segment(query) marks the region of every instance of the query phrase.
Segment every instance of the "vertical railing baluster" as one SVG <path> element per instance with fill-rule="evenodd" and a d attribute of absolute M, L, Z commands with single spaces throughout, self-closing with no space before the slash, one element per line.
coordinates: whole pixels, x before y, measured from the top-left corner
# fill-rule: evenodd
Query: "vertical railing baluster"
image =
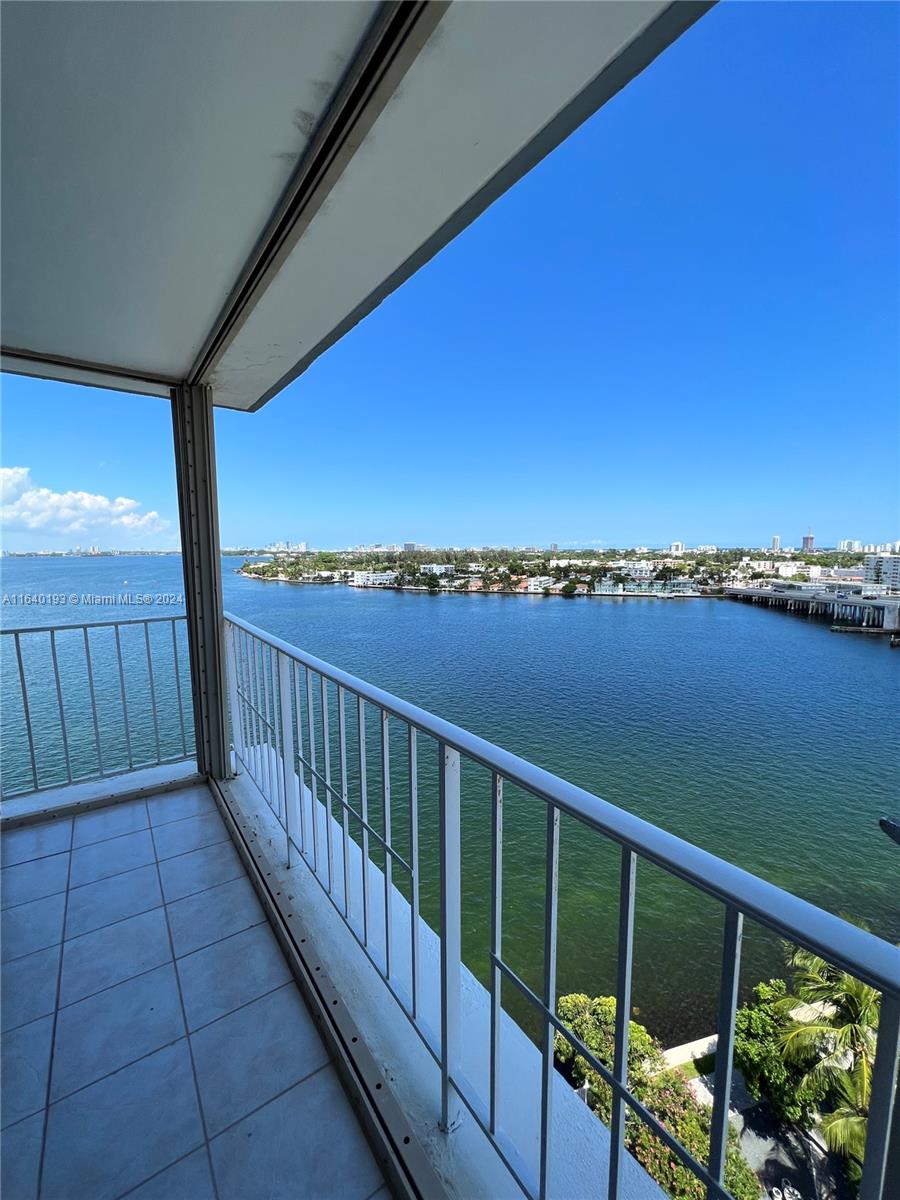
<path fill-rule="evenodd" d="M 122 705 L 124 729 L 129 770 L 133 768 L 133 757 L 129 726 L 130 722 L 128 708 L 119 628 L 117 624 L 114 628 L 120 691 Z"/>
<path fill-rule="evenodd" d="M 277 760 L 277 752 L 273 744 L 273 715 L 270 703 L 271 665 L 270 655 L 271 649 L 266 643 L 260 642 L 260 664 L 263 693 L 263 706 L 260 711 L 263 713 L 266 761 L 268 765 L 269 797 L 269 804 L 277 816 L 280 805 Z"/>
<path fill-rule="evenodd" d="M 272 647 L 268 647 L 267 657 L 271 694 L 271 731 L 273 762 L 276 774 L 276 815 L 282 823 L 286 802 L 286 793 L 285 788 L 286 778 L 283 767 L 284 749 L 281 733 L 280 696 L 278 673 L 278 652 Z"/>
<path fill-rule="evenodd" d="M 417 731 L 411 724 L 408 729 L 409 803 L 411 875 L 411 983 L 412 1017 L 416 1019 L 418 1012 L 419 980 L 419 857 L 418 824 L 417 751 Z"/>
<path fill-rule="evenodd" d="M 97 711 L 97 705 L 93 673 L 91 652 L 87 626 L 83 627 L 85 652 L 93 726 L 98 763 L 98 774 L 103 775 L 104 769 Z"/>
<path fill-rule="evenodd" d="M 186 737 L 182 694 L 176 628 L 176 618 L 173 617 L 171 621 L 172 644 L 176 691 L 178 705 L 181 739 L 183 754 L 187 755 Z"/>
<path fill-rule="evenodd" d="M 358 745 L 358 756 L 360 791 L 360 812 L 362 819 L 361 839 L 362 843 L 361 870 L 362 874 L 363 938 L 364 945 L 368 948 L 369 890 L 369 846 L 366 748 L 365 705 L 363 697 L 357 696 Z"/>
<path fill-rule="evenodd" d="M 293 681 L 295 704 L 295 723 L 294 727 L 296 735 L 298 766 L 299 790 L 300 850 L 301 854 L 305 859 L 307 842 L 306 833 L 306 817 L 307 791 L 305 782 L 306 774 L 306 769 L 303 762 L 304 754 L 303 721 L 300 680 L 300 663 L 293 663 Z"/>
<path fill-rule="evenodd" d="M 349 921 L 351 915 L 349 857 L 349 815 L 348 811 L 349 795 L 347 774 L 346 727 L 345 698 L 344 689 L 338 684 L 338 717 L 342 810 L 342 831 L 344 910 L 344 916 Z"/>
<path fill-rule="evenodd" d="M 900 996 L 883 993 L 881 999 L 875 1060 L 872 1076 L 871 1093 L 859 1200 L 891 1200 L 897 1194 L 889 1189 L 900 1185 L 900 1144 L 896 1144 L 900 1136 L 900 1120 L 897 1115 L 898 1061 L 900 1054 Z"/>
<path fill-rule="evenodd" d="M 498 1124 L 500 1061 L 500 1033 L 502 986 L 501 972 L 498 963 L 502 956 L 502 855 L 503 833 L 503 779 L 495 771 L 492 775 L 491 796 L 491 932 L 490 1000 L 491 1004 L 490 1032 L 489 1127 L 492 1135 L 496 1135 Z"/>
<path fill-rule="evenodd" d="M 267 803 L 271 808 L 271 766 L 265 744 L 265 721 L 262 694 L 261 665 L 262 647 L 256 637 L 250 637 L 250 644 L 252 655 L 252 659 L 255 696 L 255 712 L 257 723 L 257 740 L 259 763 L 259 785 Z"/>
<path fill-rule="evenodd" d="M 385 955 L 386 977 L 390 980 L 392 972 L 392 857 L 390 851 L 392 844 L 391 799 L 389 727 L 389 717 L 387 711 L 381 710 L 381 739 L 382 791 L 385 842 L 384 899 L 385 929 Z"/>
<path fill-rule="evenodd" d="M 543 1003 L 548 1014 L 555 1015 L 556 993 L 558 893 L 559 837 L 559 808 L 550 804 L 547 813 L 545 901 L 544 932 L 544 962 Z M 547 1200 L 550 1168 L 550 1139 L 552 1127 L 552 1094 L 554 1071 L 554 1027 L 545 1014 L 543 1032 L 539 1192 L 540 1200 Z"/>
<path fill-rule="evenodd" d="M 244 649 L 247 669 L 248 691 L 250 702 L 248 717 L 251 727 L 252 755 L 254 766 L 254 779 L 261 792 L 264 794 L 263 765 L 260 743 L 260 730 L 258 697 L 256 673 L 256 656 L 255 639 L 245 632 L 244 637 Z"/>
<path fill-rule="evenodd" d="M 248 651 L 248 641 L 245 631 L 237 630 L 236 651 L 240 664 L 241 686 L 244 697 L 242 712 L 245 724 L 244 726 L 245 764 L 252 779 L 258 784 L 255 727 L 254 723 L 252 681 Z"/>
<path fill-rule="evenodd" d="M 328 894 L 333 895 L 333 847 L 332 824 L 331 767 L 330 727 L 327 682 L 324 676 L 320 676 L 320 701 L 322 713 L 323 767 L 325 783 L 325 792 L 324 803 L 325 817 Z"/>
<path fill-rule="evenodd" d="M 616 997 L 613 1074 L 616 1080 L 623 1088 L 627 1087 L 632 978 L 636 868 L 636 854 L 624 846 L 621 855 L 619 898 Z M 611 1134 L 608 1193 L 609 1200 L 618 1200 L 621 1163 L 624 1150 L 625 1101 L 613 1090 L 611 1114 Z"/>
<path fill-rule="evenodd" d="M 154 677 L 149 636 L 149 625 L 145 620 L 144 625 L 145 645 L 148 670 L 148 676 L 151 708 L 152 708 L 157 765 L 161 762 L 161 751 L 159 735 L 158 715 L 157 710 Z"/>
<path fill-rule="evenodd" d="M 22 697 L 30 759 L 34 790 L 38 789 L 38 779 L 32 725 L 20 641 L 20 635 L 17 631 L 14 635 L 15 647 Z"/>
<path fill-rule="evenodd" d="M 743 915 L 729 904 L 725 912 L 725 920 L 717 1031 L 716 1060 L 710 1142 L 709 1173 L 720 1185 L 724 1183 L 732 1073 L 733 1044 L 740 972 Z M 708 1191 L 709 1200 L 717 1200 L 711 1187 Z"/>
<path fill-rule="evenodd" d="M 61 732 L 63 744 L 67 778 L 67 782 L 71 784 L 73 780 L 67 732 L 67 728 L 64 709 L 56 646 L 55 630 L 50 630 L 50 637 L 51 655 L 54 673 L 55 687 L 59 711 Z"/>
<path fill-rule="evenodd" d="M 440 1004 L 441 1030 L 441 1111 L 440 1128 L 448 1133 L 457 1123 L 458 1101 L 453 1094 L 452 1080 L 460 1059 L 461 935 L 461 825 L 460 798 L 461 769 L 459 752 L 440 742 L 438 749 L 439 757 L 439 857 L 440 879 Z"/>
<path fill-rule="evenodd" d="M 306 666 L 307 732 L 307 740 L 310 768 L 310 781 L 312 824 L 311 834 L 313 862 L 313 871 L 318 874 L 319 857 L 318 852 L 318 824 L 319 814 L 317 776 L 317 763 L 312 674 L 310 668 Z"/>
<path fill-rule="evenodd" d="M 281 727 L 282 757 L 282 768 L 284 785 L 285 805 L 284 819 L 286 839 L 286 854 L 287 868 L 291 868 L 291 820 L 290 811 L 295 799 L 297 781 L 294 766 L 293 725 L 291 709 L 291 662 L 283 653 L 277 652 Z"/>
<path fill-rule="evenodd" d="M 242 762 L 244 754 L 243 741 L 242 716 L 240 706 L 238 677 L 237 670 L 237 659 L 235 647 L 235 630 L 230 622 L 225 622 L 225 639 L 227 674 L 227 682 L 232 736 L 235 758 L 235 769 L 238 762 Z"/>

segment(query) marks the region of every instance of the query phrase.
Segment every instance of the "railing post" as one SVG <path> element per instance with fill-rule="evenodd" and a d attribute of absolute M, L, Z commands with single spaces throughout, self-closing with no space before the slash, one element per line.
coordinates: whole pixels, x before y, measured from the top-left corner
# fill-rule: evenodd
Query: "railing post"
<path fill-rule="evenodd" d="M 299 795 L 297 787 L 298 782 L 294 768 L 294 745 L 292 711 L 291 664 L 287 656 L 281 652 L 277 651 L 281 730 L 282 773 L 285 809 L 286 856 L 287 867 L 291 868 L 291 811 L 295 796 Z"/>
<path fill-rule="evenodd" d="M 225 627 L 225 635 L 227 659 L 227 679 L 232 738 L 235 752 L 234 773 L 238 772 L 238 762 L 243 762 L 245 752 L 243 740 L 243 734 L 238 687 L 237 654 L 235 644 L 235 628 L 227 621 Z"/>
<path fill-rule="evenodd" d="M 439 747 L 439 828 L 440 892 L 440 968 L 441 1064 L 441 1130 L 448 1133 L 459 1123 L 459 1102 L 454 1093 L 451 1081 L 459 1062 L 460 1050 L 461 878 L 460 753 L 441 742 Z"/>
<path fill-rule="evenodd" d="M 894 1169 L 900 1166 L 900 1121 L 891 1118 L 897 1106 L 898 1062 L 900 1055 L 900 998 L 883 992 L 881 1000 L 875 1062 L 872 1078 L 871 1097 L 859 1200 L 891 1200 L 895 1194 L 890 1188 L 900 1186 L 900 1178 Z"/>
<path fill-rule="evenodd" d="M 496 772 L 492 775 L 491 902 L 491 979 L 490 988 L 491 1000 L 489 1106 L 489 1126 L 491 1134 L 496 1135 L 498 1129 L 500 1076 L 500 1047 L 502 1010 L 501 997 L 501 973 L 498 963 L 502 956 L 502 900 L 503 888 L 502 875 L 503 853 L 503 778 Z"/>
<path fill-rule="evenodd" d="M 743 917 L 737 909 L 730 905 L 726 908 L 725 919 L 717 1033 L 717 1038 L 709 1164 L 709 1173 L 719 1184 L 723 1184 L 727 1152 L 728 1118 L 731 1095 L 733 1046 L 740 971 Z M 710 1200 L 715 1200 L 715 1193 L 709 1190 Z"/>
<path fill-rule="evenodd" d="M 539 1187 L 540 1200 L 548 1200 L 551 1153 L 555 1032 L 548 1015 L 556 1015 L 559 834 L 560 815 L 558 807 L 550 803 L 547 810 L 545 882 L 543 1003 L 547 1014 L 544 1019 L 542 1055 L 541 1128 Z"/>
<path fill-rule="evenodd" d="M 621 859 L 618 925 L 618 950 L 614 1044 L 614 1075 L 617 1082 L 627 1088 L 632 982 L 636 869 L 636 854 L 630 849 L 623 846 Z M 612 1095 L 610 1157 L 608 1188 L 608 1200 L 618 1200 L 621 1163 L 624 1153 L 625 1103 L 620 1094 L 614 1090 Z"/>

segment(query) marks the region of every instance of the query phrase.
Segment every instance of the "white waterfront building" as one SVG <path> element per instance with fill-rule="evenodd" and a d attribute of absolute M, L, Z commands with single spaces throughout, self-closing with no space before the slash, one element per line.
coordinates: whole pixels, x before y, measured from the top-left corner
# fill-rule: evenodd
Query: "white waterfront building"
<path fill-rule="evenodd" d="M 439 576 L 449 576 L 454 574 L 454 568 L 453 564 L 423 564 L 420 569 L 422 573 L 427 573 Z"/>
<path fill-rule="evenodd" d="M 543 593 L 545 588 L 550 588 L 555 582 L 552 576 L 539 576 L 529 578 L 527 584 L 527 593 Z"/>
<path fill-rule="evenodd" d="M 398 575 L 395 571 L 374 572 L 370 571 L 353 571 L 350 586 L 356 587 L 391 586 L 396 582 Z"/>

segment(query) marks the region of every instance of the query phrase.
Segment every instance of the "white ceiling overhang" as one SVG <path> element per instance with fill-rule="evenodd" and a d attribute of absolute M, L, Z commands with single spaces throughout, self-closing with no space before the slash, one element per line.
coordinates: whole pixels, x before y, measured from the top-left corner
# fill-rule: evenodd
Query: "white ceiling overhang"
<path fill-rule="evenodd" d="M 595 2 L 497 0 L 376 4 L 371 0 L 253 3 L 84 2 L 40 3 L 2 3 L 2 336 L 4 369 L 158 394 L 177 381 L 212 384 L 215 403 L 238 409 L 256 409 L 295 377 L 649 62 L 710 6 L 706 3 L 631 0 Z"/>

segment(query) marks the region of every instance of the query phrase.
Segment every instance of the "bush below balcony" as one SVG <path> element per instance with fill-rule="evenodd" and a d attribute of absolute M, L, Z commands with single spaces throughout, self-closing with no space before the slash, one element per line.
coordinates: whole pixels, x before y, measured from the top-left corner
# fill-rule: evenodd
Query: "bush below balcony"
<path fill-rule="evenodd" d="M 628 1077 L 630 1090 L 701 1164 L 706 1162 L 709 1155 L 711 1111 L 696 1100 L 679 1070 L 664 1070 L 662 1048 L 643 1025 L 629 1021 Z M 625 1122 L 625 1147 L 674 1200 L 705 1200 L 706 1188 L 638 1117 L 630 1115 Z M 611 1070 L 613 1065 L 616 1004 L 614 997 L 589 997 L 579 993 L 561 997 L 557 1014 L 595 1057 Z M 588 1085 L 588 1103 L 599 1118 L 608 1124 L 611 1117 L 612 1094 L 609 1086 L 561 1034 L 555 1036 L 556 1063 L 574 1086 Z M 734 1130 L 729 1128 L 725 1175 L 725 1185 L 738 1200 L 759 1200 L 760 1188 L 757 1179 L 741 1155 Z"/>

